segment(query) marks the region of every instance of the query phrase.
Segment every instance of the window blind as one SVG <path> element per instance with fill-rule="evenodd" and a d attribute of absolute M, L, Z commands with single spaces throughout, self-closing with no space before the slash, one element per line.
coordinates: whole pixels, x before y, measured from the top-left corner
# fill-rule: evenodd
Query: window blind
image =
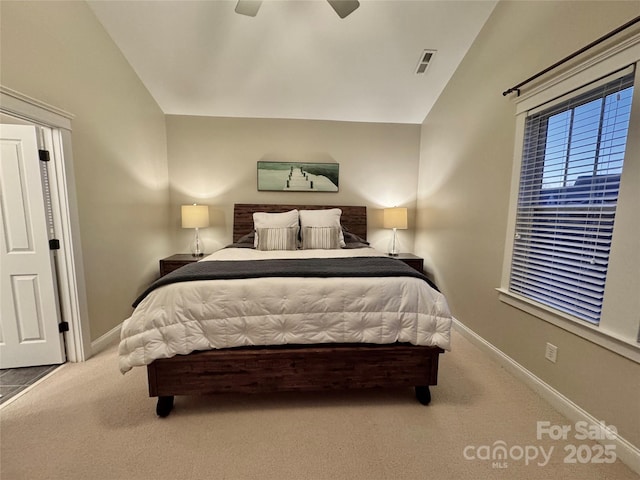
<path fill-rule="evenodd" d="M 634 75 L 628 74 L 530 115 L 526 119 L 513 253 L 509 289 L 514 292 L 586 321 L 597 324 L 600 318 L 617 201 L 629 123 Z"/>

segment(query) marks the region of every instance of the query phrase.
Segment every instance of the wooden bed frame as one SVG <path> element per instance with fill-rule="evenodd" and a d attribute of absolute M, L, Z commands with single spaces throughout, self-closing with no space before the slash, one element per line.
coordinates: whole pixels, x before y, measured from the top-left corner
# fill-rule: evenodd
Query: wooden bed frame
<path fill-rule="evenodd" d="M 175 395 L 186 395 L 228 393 L 257 393 L 281 391 L 309 391 L 335 389 L 389 387 L 415 387 L 416 398 L 423 405 L 429 404 L 431 399 L 429 385 L 437 385 L 438 361 L 443 348 L 396 343 L 388 345 L 356 344 L 289 345 L 260 347 L 243 347 L 205 351 L 156 360 L 147 366 L 149 391 L 150 397 L 158 397 L 156 412 L 159 417 L 166 417 L 172 411 Z M 235 204 L 233 241 L 253 230 L 253 211 L 280 212 L 298 209 L 342 208 L 341 223 L 351 232 L 366 240 L 367 227 L 366 206 L 275 205 L 261 204 Z"/>

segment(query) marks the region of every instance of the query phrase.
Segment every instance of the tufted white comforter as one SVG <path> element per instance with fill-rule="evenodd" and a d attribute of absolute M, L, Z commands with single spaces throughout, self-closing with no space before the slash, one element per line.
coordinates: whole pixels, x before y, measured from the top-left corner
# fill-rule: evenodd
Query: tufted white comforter
<path fill-rule="evenodd" d="M 445 297 L 420 279 L 408 277 L 360 278 L 265 278 L 234 280 L 212 280 L 177 283 L 163 286 L 149 294 L 123 323 L 119 348 L 119 367 L 123 374 L 135 366 L 143 366 L 159 358 L 166 358 L 199 350 L 255 345 L 338 343 L 370 343 L 381 344 L 399 342 L 450 348 L 450 331 L 452 319 Z M 344 250 L 308 250 L 268 252 L 242 248 L 227 248 L 206 257 L 202 261 L 280 258 L 366 256 L 386 256 L 371 248 Z"/>

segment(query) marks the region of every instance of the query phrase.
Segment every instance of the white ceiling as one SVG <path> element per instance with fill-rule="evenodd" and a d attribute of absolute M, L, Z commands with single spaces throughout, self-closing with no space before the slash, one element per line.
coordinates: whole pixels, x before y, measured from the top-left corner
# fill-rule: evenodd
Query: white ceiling
<path fill-rule="evenodd" d="M 163 0 L 113 1 L 89 0 L 89 5 L 161 108 L 167 114 L 233 117 L 307 119 L 420 124 L 452 75 L 495 6 L 496 1 L 416 0 L 361 0 L 361 6 L 345 19 L 340 19 L 325 0 L 266 0 L 254 18 L 235 13 L 236 0 L 179 1 Z M 424 76 L 415 72 L 424 49 L 437 50 Z"/>

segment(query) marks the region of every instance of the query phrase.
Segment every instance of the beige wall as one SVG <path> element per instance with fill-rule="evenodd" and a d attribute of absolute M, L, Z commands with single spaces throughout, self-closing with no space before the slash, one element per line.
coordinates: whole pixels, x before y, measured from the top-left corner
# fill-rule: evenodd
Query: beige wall
<path fill-rule="evenodd" d="M 180 229 L 180 204 L 195 202 L 209 205 L 213 227 L 201 230 L 206 250 L 217 249 L 231 242 L 233 203 L 295 203 L 365 205 L 369 207 L 369 240 L 378 248 L 385 250 L 391 237 L 389 231 L 382 230 L 381 208 L 398 205 L 408 207 L 413 215 L 417 182 L 420 129 L 420 125 L 358 123 L 321 121 L 223 118 L 183 116 L 167 116 L 167 128 L 171 193 L 171 222 L 174 234 L 174 250 L 188 253 L 193 231 Z M 337 162 L 340 166 L 340 184 L 338 193 L 257 192 L 257 161 Z M 399 232 L 400 243 L 407 252 L 413 246 L 413 230 Z"/>
<path fill-rule="evenodd" d="M 196 201 L 210 205 L 214 227 L 201 231 L 209 251 L 231 242 L 231 214 L 233 202 L 284 202 L 365 204 L 370 207 L 370 241 L 385 250 L 391 232 L 381 231 L 381 207 L 400 205 L 415 209 L 420 129 L 419 125 L 380 125 L 355 123 L 178 117 L 164 115 L 84 2 L 5 2 L 0 3 L 2 55 L 0 84 L 75 114 L 72 138 L 77 197 L 92 340 L 104 335 L 129 315 L 131 301 L 157 274 L 157 260 L 174 252 L 187 251 L 192 232 L 179 229 L 179 205 Z M 315 194 L 256 192 L 256 162 L 262 160 L 340 162 L 340 192 Z M 400 232 L 400 243 L 408 251 L 413 244 L 412 231 Z M 169 148 L 170 167 L 167 160 L 167 142 Z M 170 169 L 171 201 L 168 187 Z"/>
<path fill-rule="evenodd" d="M 91 338 L 96 339 L 121 323 L 131 312 L 130 304 L 157 272 L 157 260 L 170 252 L 168 237 L 168 181 L 165 122 L 163 114 L 115 45 L 84 2 L 4 2 L 0 6 L 1 54 L 0 84 L 74 114 L 72 138 L 77 201 L 86 280 Z"/>
<path fill-rule="evenodd" d="M 510 192 L 515 130 L 514 103 L 500 94 L 506 89 L 638 15 L 640 10 L 637 2 L 561 2 L 503 2 L 499 4 L 422 126 L 420 173 L 418 190 L 415 252 L 426 257 L 456 316 L 463 323 L 594 416 L 618 427 L 621 434 L 636 445 L 640 445 L 640 413 L 638 409 L 640 394 L 640 365 L 500 302 L 495 288 L 500 285 Z M 559 346 L 558 361 L 554 365 L 543 358 L 546 341 Z"/>

